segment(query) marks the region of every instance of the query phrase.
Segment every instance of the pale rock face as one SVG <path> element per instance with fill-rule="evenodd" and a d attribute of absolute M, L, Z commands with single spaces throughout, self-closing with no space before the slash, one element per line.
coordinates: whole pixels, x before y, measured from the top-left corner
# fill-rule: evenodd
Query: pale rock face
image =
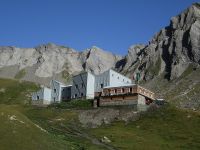
<path fill-rule="evenodd" d="M 58 47 L 60 46 L 52 45 L 52 44 L 49 46 L 43 46 L 39 48 L 38 49 L 38 50 L 41 54 L 42 62 L 40 62 L 40 64 L 35 73 L 36 76 L 41 77 L 51 77 L 55 74 L 57 74 L 63 71 L 65 66 L 68 62 L 67 56 L 72 54 L 74 51 L 69 49 Z M 74 58 L 72 57 L 68 57 L 72 59 Z"/>
<path fill-rule="evenodd" d="M 18 65 L 20 69 L 22 69 L 28 66 L 32 66 L 32 65 L 37 63 L 37 58 L 39 54 L 36 51 L 35 53 L 35 49 L 23 49 L 11 47 L 1 47 L 0 50 L 0 67 L 12 66 L 13 65 Z"/>
<path fill-rule="evenodd" d="M 91 49 L 87 49 L 83 55 L 83 60 L 85 60 L 84 67 L 85 70 L 88 70 L 95 74 L 99 74 L 115 66 L 115 63 L 121 58 L 118 56 L 116 56 L 109 52 L 104 51 L 101 49 L 97 47 L 92 47 Z"/>
<path fill-rule="evenodd" d="M 42 57 L 44 60 L 44 61 L 36 71 L 35 75 L 39 77 L 48 77 L 53 76 L 53 74 L 59 73 L 61 72 L 63 67 L 65 63 L 65 58 L 58 53 L 57 53 L 53 51 L 54 52 L 48 53 L 50 52 L 45 52 Z"/>
<path fill-rule="evenodd" d="M 133 74 L 137 72 L 141 73 L 141 79 L 150 80 L 156 76 L 163 74 L 166 79 L 170 80 L 181 76 L 181 75 L 191 63 L 200 66 L 200 3 L 196 3 L 178 15 L 171 18 L 170 25 L 162 29 L 154 35 L 151 41 L 146 45 L 135 45 L 130 47 L 128 51 L 128 55 L 124 57 L 118 56 L 94 46 L 81 52 L 78 52 L 70 48 L 51 44 L 42 45 L 35 48 L 0 47 L 0 76 L 6 77 L 8 76 L 13 78 L 21 69 L 25 69 L 28 72 L 24 79 L 36 82 L 48 78 L 50 81 L 50 79 L 62 76 L 62 71 L 68 72 L 70 76 L 76 74 L 82 71 L 88 71 L 97 74 L 101 73 L 111 68 L 117 69 L 127 75 Z M 37 79 L 41 77 L 41 80 Z"/>
<path fill-rule="evenodd" d="M 78 52 L 70 48 L 60 46 L 50 43 L 51 44 L 42 45 L 35 48 L 26 48 L 4 47 L 0 47 L 0 69 L 8 67 L 8 71 L 4 72 L 3 77 L 6 73 L 10 76 L 13 77 L 17 74 L 16 70 L 10 71 L 9 72 L 10 66 L 17 66 L 19 71 L 23 69 L 27 70 L 27 75 L 25 79 L 32 81 L 34 77 L 41 78 L 55 78 L 58 74 L 62 74 L 63 71 L 67 71 L 71 75 L 76 74 L 84 70 L 92 72 L 98 74 L 103 72 L 115 66 L 115 63 L 122 57 L 116 56 L 97 47 L 93 47 L 82 52 Z M 1 71 L 0 74 L 1 77 Z"/>
<path fill-rule="evenodd" d="M 142 44 L 138 45 L 135 45 L 131 46 L 128 50 L 128 54 L 125 59 L 126 59 L 126 64 L 124 68 L 127 69 L 132 66 L 136 62 L 141 60 L 141 56 L 140 53 L 143 48 L 144 50 L 145 45 L 140 45 Z"/>
<path fill-rule="evenodd" d="M 177 16 L 172 18 L 169 26 L 166 27 L 156 34 L 155 35 L 148 45 L 141 47 L 136 46 L 138 49 L 132 46 L 129 50 L 128 56 L 126 56 L 126 63 L 121 71 L 130 73 L 139 72 L 141 73 L 142 79 L 149 80 L 160 74 L 164 74 L 166 79 L 170 80 L 181 76 L 181 75 L 187 68 L 191 63 L 195 64 L 200 65 L 200 3 L 195 3 L 190 7 Z"/>

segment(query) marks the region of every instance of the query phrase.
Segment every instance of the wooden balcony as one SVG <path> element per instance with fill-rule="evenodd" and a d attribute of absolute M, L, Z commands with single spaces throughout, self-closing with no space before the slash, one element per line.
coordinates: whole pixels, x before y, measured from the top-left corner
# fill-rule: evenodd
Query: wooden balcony
<path fill-rule="evenodd" d="M 124 95 L 139 94 L 144 96 L 153 100 L 155 99 L 155 94 L 149 90 L 137 85 L 132 85 L 134 86 L 117 87 L 114 87 L 106 88 L 102 90 L 101 96 L 111 96 L 120 95 Z"/>

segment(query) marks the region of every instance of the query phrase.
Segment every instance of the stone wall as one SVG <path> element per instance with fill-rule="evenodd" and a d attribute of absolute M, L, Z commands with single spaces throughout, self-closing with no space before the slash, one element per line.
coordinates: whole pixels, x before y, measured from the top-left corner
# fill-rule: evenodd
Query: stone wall
<path fill-rule="evenodd" d="M 32 105 L 42 106 L 49 105 L 51 103 L 49 101 L 45 100 L 33 100 L 32 103 Z"/>

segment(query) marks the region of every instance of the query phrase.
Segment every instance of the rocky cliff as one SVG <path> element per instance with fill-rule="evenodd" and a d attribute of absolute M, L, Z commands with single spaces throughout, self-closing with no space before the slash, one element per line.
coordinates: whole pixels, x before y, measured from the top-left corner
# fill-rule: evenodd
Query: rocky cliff
<path fill-rule="evenodd" d="M 131 77 L 137 72 L 139 72 L 141 76 L 141 80 L 149 81 L 158 76 L 161 76 L 166 79 L 171 80 L 180 77 L 191 65 L 194 70 L 200 65 L 200 3 L 195 3 L 179 15 L 172 18 L 169 25 L 161 30 L 153 36 L 152 40 L 146 45 L 134 45 L 129 48 L 127 56 L 124 57 L 118 56 L 94 46 L 81 52 L 79 52 L 71 48 L 50 44 L 43 45 L 33 48 L 0 47 L 0 77 L 14 78 L 32 81 L 44 84 L 48 84 L 49 80 L 53 78 L 62 81 L 66 81 L 73 75 L 85 70 L 93 73 L 98 74 L 112 68 L 116 69 L 122 73 Z"/>
<path fill-rule="evenodd" d="M 132 76 L 139 72 L 141 77 L 140 80 L 141 80 L 140 84 L 152 90 L 156 93 L 156 97 L 164 98 L 172 103 L 178 107 L 183 108 L 187 108 L 194 110 L 200 110 L 200 92 L 199 94 L 200 86 L 200 20 L 200 3 L 195 3 L 190 7 L 177 16 L 171 18 L 169 26 L 162 29 L 157 33 L 147 45 L 135 45 L 130 47 L 128 51 L 128 55 L 123 59 L 117 62 L 116 66 L 118 70 L 127 75 Z"/>
<path fill-rule="evenodd" d="M 184 11 L 179 15 L 171 18 L 170 25 L 162 29 L 156 34 L 154 36 L 147 46 L 142 45 L 136 45 L 129 48 L 128 55 L 124 59 L 121 64 L 116 65 L 119 70 L 126 74 L 132 74 L 136 72 L 140 72 L 141 76 L 141 80 L 150 80 L 156 76 L 163 75 L 164 78 L 171 80 L 181 76 L 184 71 L 192 64 L 194 69 L 199 66 L 200 62 L 200 3 L 196 3 Z"/>
<path fill-rule="evenodd" d="M 42 45 L 35 48 L 27 48 L 5 47 L 0 47 L 0 75 L 1 77 L 22 79 L 36 82 L 47 85 L 52 78 L 66 82 L 72 75 L 80 72 L 86 70 L 96 74 L 98 74 L 114 66 L 116 62 L 122 58 L 111 53 L 105 51 L 97 47 L 93 47 L 82 52 L 78 52 L 73 49 L 66 47 L 60 46 L 50 43 L 51 44 Z"/>

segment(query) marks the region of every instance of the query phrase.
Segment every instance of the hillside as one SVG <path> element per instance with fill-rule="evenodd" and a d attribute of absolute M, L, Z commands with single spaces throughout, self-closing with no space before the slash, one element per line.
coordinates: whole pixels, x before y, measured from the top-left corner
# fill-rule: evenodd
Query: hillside
<path fill-rule="evenodd" d="M 92 150 L 94 149 L 99 150 L 104 149 L 105 146 L 102 144 L 94 144 L 91 139 L 85 136 L 81 136 L 78 130 L 73 129 L 74 123 L 77 123 L 77 119 L 78 115 L 76 111 L 64 109 L 46 108 L 42 108 L 32 107 L 29 102 L 31 92 L 36 90 L 38 87 L 34 83 L 28 82 L 19 82 L 15 80 L 4 79 L 0 79 L 0 85 L 5 88 L 4 92 L 3 97 L 0 98 L 0 133 L 1 135 L 0 140 L 1 150 L 10 150 L 14 149 L 19 150 L 28 150 L 26 149 L 34 150 L 41 150 L 45 149 L 50 150 L 69 150 L 79 150 L 85 147 Z M 12 89 L 13 93 L 7 89 Z"/>
<path fill-rule="evenodd" d="M 39 89 L 39 85 L 34 84 L 30 82 L 23 82 L 15 80 L 5 79 L 1 79 L 0 77 L 0 104 L 14 104 L 29 105 L 31 102 L 31 92 L 35 91 Z"/>
<path fill-rule="evenodd" d="M 68 145 L 70 144 L 65 141 L 54 136 L 49 134 L 46 130 L 42 128 L 38 125 L 33 122 L 29 119 L 23 114 L 19 111 L 17 110 L 20 109 L 16 106 L 12 106 L 2 105 L 1 103 L 0 108 L 1 115 L 0 120 L 1 124 L 0 125 L 0 132 L 1 136 L 0 141 L 1 149 L 4 150 L 9 150 L 13 149 L 20 150 L 31 149 L 29 150 L 44 149 L 54 150 L 59 149 L 67 149 L 67 147 L 71 147 Z"/>
<path fill-rule="evenodd" d="M 28 103 L 24 103 L 24 100 L 29 101 L 29 96 L 23 99 L 17 98 L 19 100 L 11 99 L 9 94 L 8 97 L 0 98 L 0 131 L 1 137 L 0 139 L 1 149 L 6 150 L 17 149 L 15 150 L 40 149 L 45 149 L 49 150 L 54 149 L 67 149 L 80 150 L 84 149 L 93 150 L 101 150 L 106 149 L 110 150 L 131 149 L 199 149 L 200 147 L 199 143 L 200 143 L 199 135 L 200 131 L 199 126 L 200 120 L 200 116 L 199 112 L 194 112 L 186 110 L 180 110 L 170 105 L 167 105 L 162 108 L 142 114 L 134 120 L 126 120 L 123 115 L 123 113 L 128 115 L 130 117 L 132 110 L 130 111 L 126 108 L 101 108 L 97 110 L 92 108 L 87 104 L 73 104 L 73 108 L 68 108 L 69 104 L 65 103 L 59 105 L 55 105 L 45 108 L 32 107 Z M 36 90 L 37 88 L 34 83 L 26 82 L 19 82 L 15 80 L 9 80 L 1 79 L 0 81 L 6 86 L 15 90 L 18 84 L 22 87 L 26 87 L 25 89 L 16 91 L 15 95 L 23 95 L 23 93 L 30 94 L 30 91 Z M 85 117 L 90 118 L 93 111 L 95 111 L 90 122 L 99 118 L 103 118 L 104 122 L 102 125 L 91 129 L 92 126 L 83 127 L 82 121 Z M 120 111 L 120 119 L 116 120 L 116 115 L 115 115 L 111 114 Z M 110 119 L 111 115 L 114 117 L 111 122 L 105 121 Z M 106 142 L 105 138 L 110 140 L 110 142 Z"/>
<path fill-rule="evenodd" d="M 157 97 L 164 98 L 169 102 L 174 105 L 180 108 L 187 109 L 198 110 L 199 112 L 200 108 L 200 98 L 199 100 L 200 94 L 199 92 L 200 88 L 200 77 L 199 79 L 200 72 L 200 68 L 195 68 L 194 66 L 190 65 L 183 73 L 181 76 L 175 79 L 169 81 L 163 77 L 164 75 L 159 76 L 149 81 L 145 82 L 141 82 L 142 85 L 146 87 L 151 89 L 155 92 Z"/>

